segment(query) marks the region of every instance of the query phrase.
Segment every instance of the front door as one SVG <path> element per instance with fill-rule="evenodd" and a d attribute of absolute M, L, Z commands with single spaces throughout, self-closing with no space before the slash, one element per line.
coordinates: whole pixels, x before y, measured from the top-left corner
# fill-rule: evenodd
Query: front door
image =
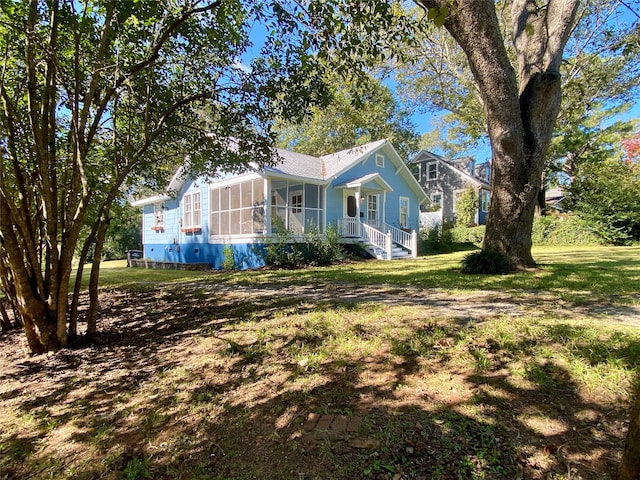
<path fill-rule="evenodd" d="M 357 192 L 346 190 L 345 189 L 343 199 L 343 207 L 344 229 L 343 235 L 351 237 L 357 237 L 359 232 L 358 223 L 358 203 L 356 193 Z"/>

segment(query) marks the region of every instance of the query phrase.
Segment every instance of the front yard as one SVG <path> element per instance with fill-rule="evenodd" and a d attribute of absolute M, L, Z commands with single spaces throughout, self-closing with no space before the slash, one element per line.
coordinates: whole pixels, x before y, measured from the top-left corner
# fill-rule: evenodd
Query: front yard
<path fill-rule="evenodd" d="M 640 248 L 546 249 L 534 252 L 541 269 L 509 276 L 464 276 L 455 271 L 462 253 L 391 262 L 364 262 L 296 271 L 260 271 L 233 273 L 136 270 L 106 264 L 102 276 L 100 335 L 93 345 L 78 344 L 51 355 L 28 357 L 21 334 L 3 336 L 0 346 L 0 479 L 26 478 L 125 479 L 357 479 L 612 479 L 624 444 L 631 396 L 640 374 Z"/>

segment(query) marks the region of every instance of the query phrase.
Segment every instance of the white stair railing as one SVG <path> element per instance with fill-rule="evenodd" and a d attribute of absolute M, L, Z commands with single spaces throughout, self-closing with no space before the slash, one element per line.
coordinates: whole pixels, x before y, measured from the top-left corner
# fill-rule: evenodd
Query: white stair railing
<path fill-rule="evenodd" d="M 392 252 L 391 248 L 392 246 L 391 235 L 384 233 L 366 224 L 361 223 L 361 238 L 370 244 L 374 246 L 383 250 L 387 254 L 387 258 L 391 259 Z"/>
<path fill-rule="evenodd" d="M 392 259 L 392 250 L 393 244 L 399 245 L 409 251 L 414 259 L 417 255 L 417 235 L 415 231 L 407 232 L 392 226 L 385 224 L 386 233 L 362 222 L 355 218 L 343 218 L 338 221 L 339 234 L 343 237 L 358 238 L 381 250 L 385 253 L 387 259 Z"/>
<path fill-rule="evenodd" d="M 412 257 L 417 257 L 417 234 L 415 230 L 410 231 L 412 232 L 407 232 L 401 229 L 385 224 L 385 229 L 389 231 L 392 237 L 393 243 L 400 245 L 405 248 L 411 252 Z"/>
<path fill-rule="evenodd" d="M 358 238 L 361 236 L 360 231 L 360 222 L 355 218 L 343 218 L 338 221 L 339 233 L 342 237 L 351 237 Z"/>

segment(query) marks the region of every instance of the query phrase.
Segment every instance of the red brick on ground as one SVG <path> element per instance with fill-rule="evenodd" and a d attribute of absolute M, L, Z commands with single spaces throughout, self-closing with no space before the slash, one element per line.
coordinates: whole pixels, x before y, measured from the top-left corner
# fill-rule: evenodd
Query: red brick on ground
<path fill-rule="evenodd" d="M 334 419 L 334 415 L 322 415 L 319 420 L 317 424 L 315 429 L 318 430 L 329 430 L 330 427 Z"/>
<path fill-rule="evenodd" d="M 307 420 L 304 426 L 304 431 L 308 432 L 312 431 L 316 426 L 320 417 L 320 415 L 316 413 L 309 413 Z"/>
<path fill-rule="evenodd" d="M 336 416 L 331 426 L 332 430 L 333 430 L 337 433 L 345 433 L 347 430 L 348 418 L 344 415 L 336 415 Z"/>
<path fill-rule="evenodd" d="M 352 416 L 354 417 L 349 417 L 346 429 L 347 432 L 352 433 L 357 432 L 362 422 L 362 418 L 358 416 Z"/>

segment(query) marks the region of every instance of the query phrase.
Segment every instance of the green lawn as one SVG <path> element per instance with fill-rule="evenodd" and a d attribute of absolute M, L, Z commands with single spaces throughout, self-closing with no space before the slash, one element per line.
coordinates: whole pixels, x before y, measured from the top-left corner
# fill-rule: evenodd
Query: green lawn
<path fill-rule="evenodd" d="M 0 369 L 0 478 L 28 478 L 335 479 L 612 479 L 624 439 L 630 399 L 640 372 L 640 247 L 626 248 L 543 248 L 533 252 L 541 268 L 506 276 L 464 276 L 456 271 L 464 252 L 395 262 L 370 261 L 292 271 L 209 272 L 127 269 L 122 262 L 108 262 L 102 267 L 100 334 L 93 344 L 79 344 L 50 356 L 29 357 L 20 348 L 21 336 L 13 335 L 1 342 L 4 361 Z M 308 417 L 358 419 L 357 431 L 346 433 L 309 429 Z"/>

